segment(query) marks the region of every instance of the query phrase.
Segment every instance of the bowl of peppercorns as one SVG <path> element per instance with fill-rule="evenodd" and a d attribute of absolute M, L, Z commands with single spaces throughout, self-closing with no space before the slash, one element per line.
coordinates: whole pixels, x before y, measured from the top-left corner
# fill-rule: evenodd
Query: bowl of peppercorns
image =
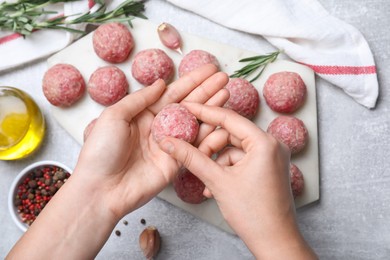
<path fill-rule="evenodd" d="M 23 231 L 26 231 L 50 200 L 66 181 L 70 176 L 72 170 L 62 163 L 54 161 L 41 161 L 32 164 L 23 169 L 15 178 L 12 184 L 9 192 L 8 205 L 11 216 L 16 225 Z"/>

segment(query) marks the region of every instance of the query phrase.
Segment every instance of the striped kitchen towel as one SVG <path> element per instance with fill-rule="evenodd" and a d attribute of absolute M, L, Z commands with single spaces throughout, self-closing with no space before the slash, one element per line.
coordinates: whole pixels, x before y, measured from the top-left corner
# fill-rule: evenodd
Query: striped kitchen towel
<path fill-rule="evenodd" d="M 239 0 L 216 0 L 212 1 L 206 0 L 167 0 L 171 3 L 188 10 L 229 28 L 262 36 L 278 49 L 282 49 L 289 57 L 297 62 L 307 65 L 315 71 L 317 75 L 337 86 L 359 103 L 369 108 L 374 108 L 378 97 L 378 83 L 375 63 L 369 46 L 364 37 L 357 29 L 341 20 L 332 16 L 315 0 Z"/>

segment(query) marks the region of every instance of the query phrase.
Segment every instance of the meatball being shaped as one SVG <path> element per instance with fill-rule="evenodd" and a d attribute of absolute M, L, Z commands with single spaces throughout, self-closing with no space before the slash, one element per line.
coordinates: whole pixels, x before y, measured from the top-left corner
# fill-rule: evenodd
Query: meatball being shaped
<path fill-rule="evenodd" d="M 192 50 L 192 51 L 185 55 L 180 63 L 178 70 L 179 74 L 179 77 L 200 67 L 203 65 L 208 64 L 210 63 L 216 65 L 217 67 L 221 67 L 216 57 L 210 53 L 202 50 Z"/>
<path fill-rule="evenodd" d="M 93 37 L 93 47 L 97 55 L 102 59 L 108 62 L 113 63 L 120 63 L 126 60 L 131 52 L 134 46 L 134 41 L 132 36 L 130 32 L 126 26 L 120 23 L 108 23 L 100 25 L 94 32 Z"/>
<path fill-rule="evenodd" d="M 256 115 L 260 102 L 259 94 L 256 88 L 248 81 L 244 79 L 240 78 L 231 78 L 225 88 L 229 91 L 230 95 L 229 100 L 225 103 L 224 107 L 231 109 L 235 111 L 246 118 L 251 119 Z"/>
<path fill-rule="evenodd" d="M 105 106 L 111 105 L 115 103 L 128 94 L 129 85 L 125 75 L 122 70 L 121 70 L 115 66 L 106 66 L 97 69 L 91 76 L 88 82 L 87 87 L 88 92 L 93 100 Z"/>
<path fill-rule="evenodd" d="M 173 186 L 176 193 L 179 198 L 183 201 L 192 204 L 199 204 L 206 200 L 206 197 L 202 194 L 205 188 L 205 184 L 197 177 L 193 174 L 186 168 L 182 168 L 177 175 L 173 181 Z"/>
<path fill-rule="evenodd" d="M 282 72 L 274 73 L 268 78 L 264 86 L 263 91 L 263 95 L 269 107 L 273 110 L 280 113 L 291 113 L 295 111 L 302 106 L 305 100 L 307 91 L 306 86 L 299 74 L 292 72 L 288 72 L 284 71 Z"/>
<path fill-rule="evenodd" d="M 85 82 L 81 74 L 78 69 L 71 65 L 67 64 L 57 64 L 52 67 L 48 69 L 44 75 L 42 85 L 44 94 L 47 99 L 52 105 L 57 106 L 64 107 L 68 107 L 72 105 L 81 98 L 85 91 Z"/>
<path fill-rule="evenodd" d="M 302 150 L 306 145 L 308 141 L 308 132 L 306 127 L 303 122 L 299 119 L 293 116 L 279 116 L 273 120 L 269 125 L 266 131 L 273 136 L 279 141 L 287 145 L 291 152 L 291 154 L 296 154 Z"/>
<path fill-rule="evenodd" d="M 135 57 L 132 66 L 132 74 L 135 79 L 143 85 L 148 86 L 152 84 L 159 79 L 163 79 L 167 83 L 173 78 L 174 72 L 174 64 L 172 59 L 163 51 L 159 49 L 147 49 L 139 52 Z"/>
<path fill-rule="evenodd" d="M 177 103 L 173 103 L 164 107 L 156 116 L 152 124 L 151 131 L 154 138 L 156 142 L 160 142 L 165 136 L 170 136 L 181 139 L 190 143 L 194 142 L 197 136 L 199 128 L 199 124 L 196 117 L 185 107 Z"/>

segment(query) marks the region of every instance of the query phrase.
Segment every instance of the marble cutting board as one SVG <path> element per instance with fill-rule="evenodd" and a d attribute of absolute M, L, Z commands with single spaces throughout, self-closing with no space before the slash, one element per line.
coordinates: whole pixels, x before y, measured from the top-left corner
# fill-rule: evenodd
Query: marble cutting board
<path fill-rule="evenodd" d="M 268 125 L 278 114 L 269 109 L 262 95 L 262 90 L 264 83 L 271 74 L 280 71 L 292 71 L 300 74 L 308 89 L 308 95 L 303 107 L 293 115 L 303 120 L 307 127 L 309 134 L 309 143 L 303 152 L 292 157 L 292 161 L 301 169 L 305 180 L 305 188 L 302 196 L 295 200 L 296 206 L 300 207 L 312 203 L 320 198 L 319 181 L 318 135 L 317 126 L 317 113 L 315 79 L 313 71 L 308 67 L 292 62 L 284 60 L 277 60 L 266 68 L 260 78 L 256 80 L 253 84 L 258 90 L 261 98 L 260 111 L 253 121 L 262 129 L 266 129 Z M 88 123 L 94 118 L 98 117 L 104 107 L 96 103 L 87 94 L 71 108 L 62 108 L 51 106 L 51 114 L 65 130 L 81 144 L 83 143 L 83 132 Z M 131 75 L 131 64 L 135 54 L 141 50 L 151 48 L 159 48 L 165 51 L 173 60 L 177 69 L 182 56 L 175 52 L 164 47 L 160 42 L 156 31 L 158 25 L 142 19 L 135 19 L 131 30 L 135 43 L 135 48 L 127 61 L 116 65 L 124 71 L 130 84 L 130 93 L 143 87 Z M 97 68 L 109 64 L 98 57 L 94 52 L 92 45 L 92 32 L 51 57 L 47 60 L 48 68 L 58 63 L 66 63 L 71 64 L 78 68 L 86 81 Z M 260 54 L 240 49 L 196 36 L 181 32 L 183 40 L 183 54 L 195 49 L 200 49 L 210 52 L 218 58 L 222 70 L 230 75 L 244 65 L 238 62 L 240 59 Z M 224 220 L 214 200 L 209 200 L 199 205 L 191 205 L 180 200 L 171 186 L 169 186 L 157 196 L 183 209 L 196 216 L 229 232 L 234 233 Z"/>

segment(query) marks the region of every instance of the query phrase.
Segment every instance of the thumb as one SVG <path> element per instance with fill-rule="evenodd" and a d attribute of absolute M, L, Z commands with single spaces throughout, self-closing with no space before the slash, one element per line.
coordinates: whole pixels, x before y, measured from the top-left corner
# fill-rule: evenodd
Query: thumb
<path fill-rule="evenodd" d="M 206 185 L 212 181 L 212 178 L 217 178 L 217 173 L 221 171 L 221 167 L 206 155 L 190 144 L 189 143 L 179 139 L 171 137 L 165 137 L 159 144 L 160 148 L 165 152 L 182 164 L 186 168 L 206 184 Z"/>

